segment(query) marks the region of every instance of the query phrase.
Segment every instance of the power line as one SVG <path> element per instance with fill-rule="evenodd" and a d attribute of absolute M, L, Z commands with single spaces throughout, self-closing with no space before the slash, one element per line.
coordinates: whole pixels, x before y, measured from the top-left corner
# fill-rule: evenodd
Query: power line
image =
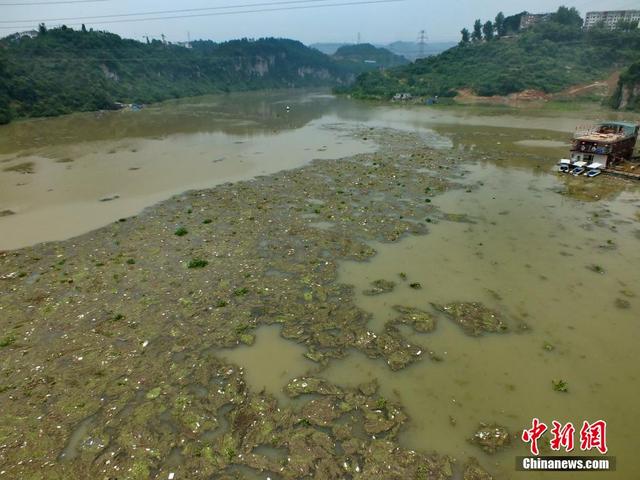
<path fill-rule="evenodd" d="M 125 19 L 101 22 L 83 22 L 88 25 L 105 24 L 128 23 L 147 21 L 178 19 L 190 18 L 235 15 L 251 13 L 260 13 L 321 8 L 366 5 L 404 2 L 406 0 L 368 0 L 364 1 L 348 2 L 341 3 L 314 5 L 276 8 L 272 9 L 259 9 L 224 12 L 208 13 L 189 15 L 175 15 L 173 16 Z M 12 26 L 0 26 L 1 29 L 21 30 L 33 28 L 33 25 L 25 25 L 19 26 L 16 25 Z M 79 26 L 83 23 L 68 24 L 68 26 Z"/>
<path fill-rule="evenodd" d="M 131 13 L 93 16 L 71 17 L 43 19 L 9 20 L 0 20 L 0 23 L 23 23 L 34 22 L 41 23 L 67 21 L 99 19 L 127 17 L 139 16 L 158 15 L 208 11 L 258 7 L 305 3 L 326 2 L 331 0 L 285 0 L 281 1 L 256 3 L 236 5 L 228 5 L 212 7 L 184 9 Z"/>
<path fill-rule="evenodd" d="M 111 0 L 60 0 L 62 1 L 42 2 L 37 2 L 15 3 L 0 3 L 0 6 L 38 6 L 55 5 L 68 4 L 89 3 L 93 3 L 106 2 Z"/>

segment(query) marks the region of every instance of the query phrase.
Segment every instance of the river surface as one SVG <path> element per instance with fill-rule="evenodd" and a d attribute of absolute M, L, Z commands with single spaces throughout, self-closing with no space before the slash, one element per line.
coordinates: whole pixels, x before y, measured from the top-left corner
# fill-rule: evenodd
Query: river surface
<path fill-rule="evenodd" d="M 449 133 L 464 134 L 467 144 L 487 143 L 516 152 L 541 152 L 552 159 L 566 153 L 568 134 L 585 121 L 585 116 L 524 114 L 505 108 L 396 108 L 370 105 L 315 92 L 276 92 L 211 96 L 174 101 L 148 107 L 139 112 L 124 111 L 75 114 L 57 118 L 15 122 L 0 129 L 0 249 L 14 249 L 46 241 L 67 239 L 136 213 L 144 208 L 181 192 L 249 178 L 303 165 L 316 158 L 337 158 L 375 149 L 375 145 L 342 134 L 340 127 L 366 125 L 427 131 L 433 134 L 434 147 L 450 147 Z"/>
<path fill-rule="evenodd" d="M 222 354 L 244 368 L 246 381 L 256 390 L 266 389 L 282 402 L 288 401 L 282 390 L 290 379 L 311 370 L 344 387 L 377 378 L 382 396 L 400 402 L 411 419 L 400 437 L 404 447 L 465 457 L 474 456 L 498 478 L 553 478 L 543 475 L 514 472 L 515 456 L 528 453 L 519 438 L 512 447 L 490 456 L 468 442 L 480 423 L 497 422 L 518 435 L 536 417 L 550 425 L 553 419 L 580 427 L 583 421 L 607 420 L 609 455 L 617 457 L 617 471 L 606 478 L 634 478 L 640 468 L 636 450 L 640 419 L 637 401 L 640 391 L 636 355 L 640 332 L 640 191 L 636 185 L 602 178 L 591 180 L 561 177 L 552 165 L 565 154 L 570 133 L 586 119 L 581 115 L 520 114 L 511 110 L 401 108 L 368 105 L 317 93 L 278 92 L 180 100 L 134 112 L 71 115 L 63 118 L 19 122 L 0 128 L 0 211 L 13 212 L 0 217 L 0 249 L 13 249 L 45 241 L 69 238 L 127 216 L 184 190 L 202 188 L 301 166 L 316 158 L 337 158 L 377 148 L 365 137 L 355 139 L 340 132 L 343 126 L 365 126 L 417 130 L 430 137 L 435 148 L 478 151 L 478 162 L 463 166 L 463 173 L 456 180 L 465 186 L 434 197 L 433 203 L 451 217 L 432 224 L 429 235 L 409 237 L 395 244 L 371 244 L 378 253 L 370 262 L 342 262 L 338 281 L 355 287 L 357 305 L 372 315 L 369 330 L 379 333 L 394 314 L 392 305 L 407 305 L 427 310 L 434 304 L 481 302 L 529 329 L 478 338 L 467 337 L 456 324 L 440 319 L 435 333 L 424 334 L 402 331 L 408 338 L 442 361 L 422 361 L 393 373 L 382 360 L 372 360 L 355 351 L 321 369 L 303 357 L 306 349 L 280 337 L 278 326 L 258 329 L 255 345 L 226 350 Z M 376 279 L 394 280 L 399 284 L 392 292 L 374 297 L 361 294 Z M 552 380 L 565 380 L 568 392 L 553 391 Z M 400 280 L 404 276 L 423 288 L 413 289 Z M 575 478 L 596 478 L 596 473 Z"/>

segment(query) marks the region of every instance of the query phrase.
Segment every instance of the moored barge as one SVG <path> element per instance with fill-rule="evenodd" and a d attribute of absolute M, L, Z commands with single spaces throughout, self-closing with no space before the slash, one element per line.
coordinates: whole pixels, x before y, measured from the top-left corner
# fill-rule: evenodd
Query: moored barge
<path fill-rule="evenodd" d="M 610 173 L 625 174 L 629 169 L 634 170 L 636 166 L 627 164 L 632 160 L 638 136 L 640 132 L 640 125 L 629 122 L 610 121 L 601 123 L 585 128 L 577 129 L 574 135 L 569 159 L 563 159 L 560 163 L 560 171 L 578 175 L 597 176 L 596 170 Z M 630 177 L 636 177 L 639 175 L 628 172 Z"/>

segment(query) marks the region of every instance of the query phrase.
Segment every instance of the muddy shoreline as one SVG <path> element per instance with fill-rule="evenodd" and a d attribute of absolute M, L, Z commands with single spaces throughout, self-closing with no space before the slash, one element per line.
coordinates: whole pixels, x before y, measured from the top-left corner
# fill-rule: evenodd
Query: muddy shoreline
<path fill-rule="evenodd" d="M 335 160 L 320 160 L 298 169 L 205 190 L 187 192 L 126 219 L 80 237 L 4 253 L 0 258 L 0 310 L 3 360 L 0 402 L 4 411 L 0 451 L 1 470 L 11 478 L 168 478 L 242 478 L 264 470 L 273 478 L 450 478 L 454 471 L 467 470 L 466 478 L 489 478 L 475 462 L 401 449 L 396 435 L 408 420 L 401 407 L 378 396 L 375 384 L 347 390 L 313 380 L 291 379 L 287 393 L 291 396 L 303 395 L 302 405 L 279 405 L 269 393 L 250 391 L 239 368 L 222 362 L 223 348 L 253 343 L 255 330 L 262 325 L 280 324 L 282 337 L 306 346 L 306 356 L 319 366 L 354 349 L 383 360 L 395 370 L 417 361 L 430 361 L 394 327 L 378 337 L 367 330 L 368 315 L 354 306 L 352 288 L 336 283 L 336 262 L 347 259 L 364 261 L 375 254 L 368 241 L 394 242 L 408 235 L 425 235 L 441 215 L 430 199 L 453 187 L 462 153 L 433 151 L 419 134 L 370 128 L 353 133 L 380 146 L 378 151 Z M 277 449 L 281 456 L 259 454 L 261 448 Z M 319 221 L 331 228 L 318 228 Z"/>

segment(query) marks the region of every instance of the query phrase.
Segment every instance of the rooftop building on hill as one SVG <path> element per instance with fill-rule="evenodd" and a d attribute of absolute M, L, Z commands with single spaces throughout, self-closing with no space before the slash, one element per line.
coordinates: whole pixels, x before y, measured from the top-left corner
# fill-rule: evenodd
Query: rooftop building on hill
<path fill-rule="evenodd" d="M 616 29 L 620 22 L 626 22 L 638 24 L 640 27 L 640 10 L 620 10 L 616 11 L 598 11 L 588 12 L 585 19 L 584 28 L 589 29 L 599 25 L 603 25 L 607 28 L 612 29 Z"/>
<path fill-rule="evenodd" d="M 545 13 L 537 14 L 525 13 L 521 16 L 520 25 L 520 29 L 527 29 L 536 24 L 542 21 L 546 21 L 551 17 L 552 13 Z"/>

